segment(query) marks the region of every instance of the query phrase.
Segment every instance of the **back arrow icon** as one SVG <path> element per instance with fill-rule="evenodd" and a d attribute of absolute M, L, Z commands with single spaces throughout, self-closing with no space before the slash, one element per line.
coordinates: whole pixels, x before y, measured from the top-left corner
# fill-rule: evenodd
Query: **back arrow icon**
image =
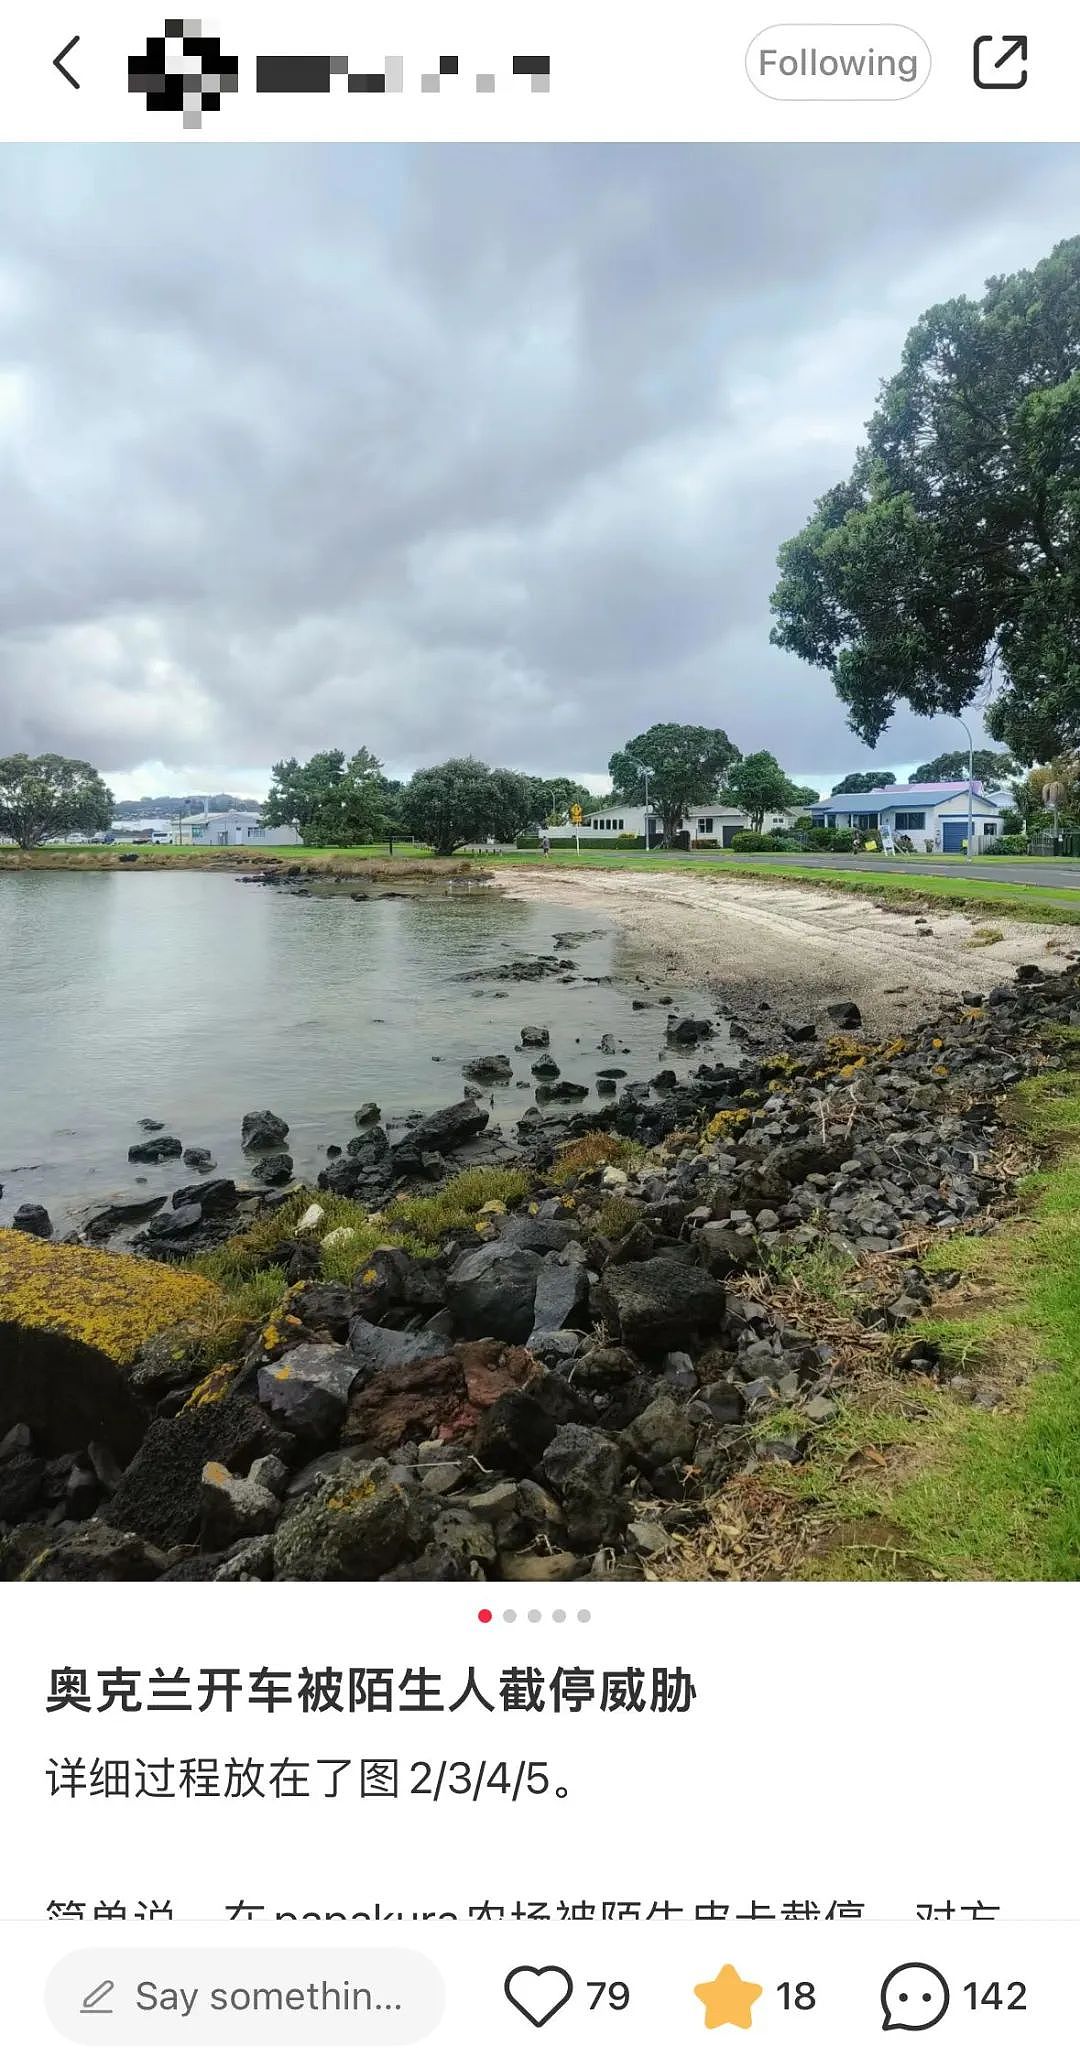
<path fill-rule="evenodd" d="M 53 61 L 54 66 L 75 90 L 79 90 L 81 84 L 66 68 L 63 61 L 70 53 L 81 39 L 79 35 L 75 35 Z"/>

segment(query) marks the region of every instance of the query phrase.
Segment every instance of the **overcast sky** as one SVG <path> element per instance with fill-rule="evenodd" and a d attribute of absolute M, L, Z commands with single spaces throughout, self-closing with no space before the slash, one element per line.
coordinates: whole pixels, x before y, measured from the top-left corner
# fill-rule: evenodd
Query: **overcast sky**
<path fill-rule="evenodd" d="M 905 331 L 927 305 L 1036 259 L 1080 226 L 1080 150 L 1054 147 L 728 147 L 206 147 L 5 147 L 0 159 L 0 751 L 57 751 L 91 759 L 123 794 L 214 786 L 261 793 L 272 760 L 366 743 L 396 775 L 461 751 L 522 768 L 601 779 L 613 747 L 659 718 L 723 725 L 745 751 L 768 746 L 799 779 L 826 784 L 858 765 L 907 766 L 964 740 L 954 723 L 899 719 L 873 756 L 850 735 L 827 678 L 768 646 L 776 546 L 805 521 L 815 496 L 846 473 L 881 378 L 894 370 Z"/>

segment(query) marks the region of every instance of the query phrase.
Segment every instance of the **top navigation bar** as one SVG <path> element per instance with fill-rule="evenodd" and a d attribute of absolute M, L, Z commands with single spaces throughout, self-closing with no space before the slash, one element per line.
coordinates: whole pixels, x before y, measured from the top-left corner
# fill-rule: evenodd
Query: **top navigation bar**
<path fill-rule="evenodd" d="M 375 0 L 363 7 L 331 0 L 212 0 L 206 14 L 172 15 L 153 0 L 39 0 L 0 21 L 0 141 L 62 140 L 190 143 L 256 141 L 1071 140 L 1079 131 L 1080 24 L 1048 5 L 1025 8 L 1023 25 L 997 0 L 908 13 L 904 21 L 866 19 L 872 8 L 828 9 L 829 19 L 770 20 L 764 7 L 669 0 L 653 13 L 603 0 L 524 0 L 510 9 L 503 0 Z"/>

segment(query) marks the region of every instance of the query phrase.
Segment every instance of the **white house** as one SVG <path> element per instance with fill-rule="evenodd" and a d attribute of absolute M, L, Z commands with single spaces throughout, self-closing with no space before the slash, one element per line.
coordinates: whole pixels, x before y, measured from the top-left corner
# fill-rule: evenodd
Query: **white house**
<path fill-rule="evenodd" d="M 644 837 L 647 830 L 650 844 L 661 841 L 664 833 L 663 823 L 655 807 L 631 806 L 616 805 L 585 818 L 580 828 L 559 827 L 557 831 L 560 838 L 569 830 L 578 832 L 582 841 L 616 839 L 621 834 Z M 734 807 L 711 804 L 690 807 L 681 822 L 679 830 L 688 835 L 691 841 L 708 840 L 727 847 L 735 833 L 747 829 L 749 823 L 745 813 Z M 798 814 L 793 812 L 772 812 L 765 815 L 763 830 L 769 832 L 784 830 L 791 825 Z"/>
<path fill-rule="evenodd" d="M 173 822 L 171 837 L 174 844 L 228 847 L 281 846 L 300 844 L 300 835 L 296 827 L 291 825 L 263 827 L 258 813 L 232 809 L 225 811 L 194 814 Z"/>
<path fill-rule="evenodd" d="M 908 835 L 916 852 L 963 853 L 967 847 L 969 815 L 969 785 L 908 783 L 863 793 L 843 793 L 824 798 L 809 810 L 813 823 L 882 839 Z M 989 796 L 977 782 L 971 787 L 970 804 L 975 853 L 1002 834 L 1004 813 L 1001 800 Z"/>

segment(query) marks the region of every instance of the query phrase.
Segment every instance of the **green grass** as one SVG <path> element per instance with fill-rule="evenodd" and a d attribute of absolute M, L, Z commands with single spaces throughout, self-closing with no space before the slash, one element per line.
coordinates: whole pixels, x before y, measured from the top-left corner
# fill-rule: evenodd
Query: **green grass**
<path fill-rule="evenodd" d="M 324 1252 L 325 1277 L 348 1281 L 380 1246 L 395 1245 L 418 1255 L 431 1254 L 446 1234 L 473 1222 L 481 1207 L 496 1199 L 506 1207 L 520 1202 L 528 1191 L 528 1175 L 517 1168 L 480 1166 L 461 1172 L 432 1194 L 402 1195 L 380 1213 L 372 1213 L 356 1203 L 327 1192 L 299 1189 L 272 1213 L 256 1221 L 252 1228 L 194 1259 L 191 1268 L 216 1283 L 228 1296 L 234 1318 L 249 1324 L 267 1317 L 287 1289 L 284 1272 L 270 1260 L 282 1244 L 293 1239 L 301 1216 L 311 1204 L 319 1204 L 324 1216 L 313 1239 L 323 1244 L 327 1236 L 342 1231 L 347 1239 L 336 1241 Z"/>
<path fill-rule="evenodd" d="M 852 1260 L 829 1241 L 821 1241 L 808 1248 L 793 1248 L 780 1243 L 767 1257 L 767 1275 L 774 1284 L 793 1288 L 801 1297 L 823 1302 L 839 1317 L 853 1313 L 855 1302 L 851 1290 Z"/>
<path fill-rule="evenodd" d="M 428 1246 L 434 1245 L 455 1228 L 472 1220 L 482 1207 L 490 1201 L 498 1200 L 508 1207 L 520 1203 L 528 1191 L 529 1180 L 526 1172 L 510 1167 L 481 1167 L 466 1170 L 456 1175 L 434 1193 L 400 1198 L 387 1208 L 382 1218 L 384 1231 L 382 1239 L 386 1240 L 385 1228 L 396 1229 Z"/>
<path fill-rule="evenodd" d="M 838 1417 L 815 1435 L 810 1457 L 785 1488 L 818 1525 L 817 1540 L 798 1577 L 831 1579 L 912 1577 L 1041 1581 L 1080 1579 L 1080 1066 L 1074 1065 L 1029 1082 L 1016 1095 L 1013 1117 L 1034 1148 L 1053 1153 L 1052 1165 L 1021 1184 L 1018 1213 L 983 1237 L 959 1237 L 929 1252 L 928 1267 L 961 1271 L 962 1289 L 916 1325 L 918 1335 L 938 1342 L 945 1374 L 958 1371 L 1000 1399 L 996 1409 L 974 1403 L 947 1385 L 897 1376 L 875 1399 L 863 1402 L 856 1391 L 841 1401 Z"/>
<path fill-rule="evenodd" d="M 873 870 L 838 871 L 762 864 L 745 866 L 745 873 L 773 876 L 814 888 L 824 886 L 847 893 L 873 896 L 887 902 L 917 899 L 956 904 L 1022 916 L 1034 913 L 1070 923 L 1080 923 L 1080 890 L 1069 886 L 1016 884 L 1004 882 L 986 883 L 972 877 L 944 877 L 904 871 L 903 875 Z"/>

